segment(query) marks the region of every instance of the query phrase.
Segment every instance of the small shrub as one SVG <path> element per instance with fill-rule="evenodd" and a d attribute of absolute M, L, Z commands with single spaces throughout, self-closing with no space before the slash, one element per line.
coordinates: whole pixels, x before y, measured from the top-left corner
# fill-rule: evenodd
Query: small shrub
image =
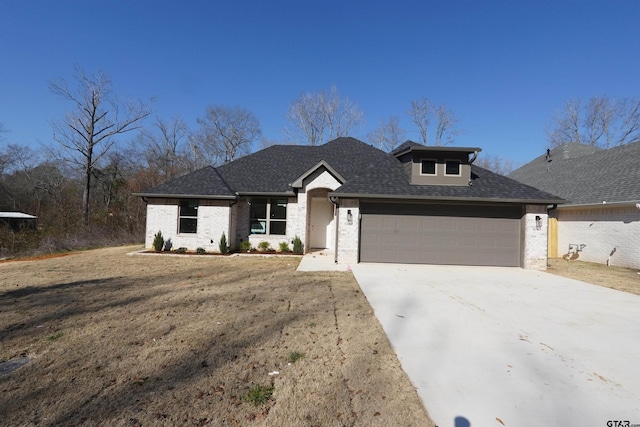
<path fill-rule="evenodd" d="M 155 251 L 158 252 L 162 251 L 165 242 L 163 237 L 161 231 L 159 231 L 155 234 L 154 238 L 153 245 Z"/>
<path fill-rule="evenodd" d="M 280 242 L 279 247 L 280 251 L 283 252 L 290 252 L 290 248 L 288 243 L 286 242 Z"/>
<path fill-rule="evenodd" d="M 256 406 L 266 403 L 272 396 L 274 391 L 274 387 L 268 386 L 254 385 L 246 394 L 242 396 L 242 400 L 253 403 Z"/>
<path fill-rule="evenodd" d="M 229 253 L 229 249 L 225 233 L 223 232 L 219 241 L 219 249 L 220 253 L 225 254 Z"/>
<path fill-rule="evenodd" d="M 183 254 L 187 252 L 187 248 L 185 247 L 180 247 L 175 250 L 176 253 Z"/>
<path fill-rule="evenodd" d="M 253 249 L 252 248 L 250 241 L 246 240 L 247 241 L 241 241 L 240 244 L 240 250 L 243 252 L 249 252 Z"/>
<path fill-rule="evenodd" d="M 290 352 L 287 359 L 289 363 L 294 363 L 304 358 L 305 356 L 305 354 L 300 352 L 294 351 L 292 352 Z"/>
<path fill-rule="evenodd" d="M 258 244 L 258 248 L 262 251 L 269 251 L 271 248 L 270 243 L 266 241 L 263 241 Z"/>
<path fill-rule="evenodd" d="M 164 251 L 167 252 L 171 251 L 173 244 L 170 238 L 168 239 L 166 239 L 164 245 Z"/>
<path fill-rule="evenodd" d="M 204 248 L 200 247 L 199 247 L 196 249 L 196 253 L 200 255 L 202 255 L 206 254 L 206 250 Z"/>
<path fill-rule="evenodd" d="M 293 246 L 293 252 L 296 254 L 302 254 L 303 252 L 303 245 L 301 239 L 296 235 L 293 240 L 292 242 Z"/>

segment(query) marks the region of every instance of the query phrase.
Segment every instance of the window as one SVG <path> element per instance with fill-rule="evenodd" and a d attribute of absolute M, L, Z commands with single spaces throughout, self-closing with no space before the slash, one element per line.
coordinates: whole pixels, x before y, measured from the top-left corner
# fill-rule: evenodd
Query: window
<path fill-rule="evenodd" d="M 287 199 L 277 199 L 255 198 L 251 200 L 250 215 L 250 234 L 257 234 L 286 235 L 286 223 Z"/>
<path fill-rule="evenodd" d="M 198 200 L 184 200 L 180 201 L 179 210 L 179 233 L 197 233 Z"/>
<path fill-rule="evenodd" d="M 421 163 L 421 175 L 436 175 L 436 161 L 434 160 L 422 160 Z"/>
<path fill-rule="evenodd" d="M 446 161 L 445 162 L 445 175 L 458 176 L 460 176 L 460 161 L 458 160 L 448 160 Z"/>

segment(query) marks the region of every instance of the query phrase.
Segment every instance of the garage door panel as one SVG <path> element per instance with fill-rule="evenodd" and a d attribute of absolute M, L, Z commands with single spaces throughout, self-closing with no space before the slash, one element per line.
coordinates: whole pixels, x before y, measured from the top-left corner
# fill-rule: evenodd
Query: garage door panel
<path fill-rule="evenodd" d="M 487 218 L 376 214 L 362 214 L 360 260 L 366 262 L 430 263 L 431 264 L 519 266 L 520 261 L 520 220 L 509 218 Z"/>

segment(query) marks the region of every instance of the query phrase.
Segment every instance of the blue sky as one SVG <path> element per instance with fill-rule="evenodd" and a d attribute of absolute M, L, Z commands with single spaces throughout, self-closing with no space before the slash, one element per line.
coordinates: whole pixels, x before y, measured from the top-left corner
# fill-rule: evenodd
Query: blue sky
<path fill-rule="evenodd" d="M 342 95 L 354 101 L 365 114 L 366 126 L 355 136 L 365 140 L 367 132 L 392 115 L 401 115 L 403 128 L 414 129 L 405 114 L 411 101 L 425 96 L 454 110 L 465 133 L 457 138 L 455 146 L 482 146 L 483 153 L 524 163 L 543 153 L 548 144 L 546 133 L 552 113 L 568 98 L 640 96 L 640 1 L 379 1 L 126 1 L 34 1 L 0 0 L 0 120 L 10 132 L 4 135 L 7 142 L 37 146 L 51 142 L 51 120 L 63 117 L 73 106 L 55 98 L 48 90 L 47 81 L 62 77 L 72 82 L 75 64 L 90 72 L 101 68 L 111 76 L 115 94 L 142 98 L 155 97 L 154 115 L 167 119 L 179 114 L 192 128 L 209 104 L 236 105 L 248 109 L 259 118 L 265 138 L 281 140 L 288 106 L 300 93 L 327 90 L 334 84 Z M 408 133 L 408 138 L 418 139 L 417 133 Z"/>

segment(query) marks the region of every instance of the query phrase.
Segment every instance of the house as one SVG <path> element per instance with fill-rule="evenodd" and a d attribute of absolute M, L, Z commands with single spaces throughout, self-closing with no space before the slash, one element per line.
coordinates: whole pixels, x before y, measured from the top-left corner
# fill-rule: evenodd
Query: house
<path fill-rule="evenodd" d="M 0 227 L 5 226 L 9 228 L 14 231 L 19 231 L 24 229 L 35 230 L 37 227 L 37 217 L 35 216 L 20 212 L 0 212 Z"/>
<path fill-rule="evenodd" d="M 217 252 L 219 239 L 224 231 L 232 248 L 247 240 L 255 247 L 265 240 L 276 249 L 280 242 L 291 242 L 296 235 L 302 240 L 306 251 L 316 248 L 329 248 L 338 263 L 381 262 L 513 266 L 535 269 L 546 269 L 547 236 L 546 231 L 547 205 L 562 202 L 560 198 L 473 165 L 480 148 L 450 147 L 427 147 L 408 141 L 389 154 L 353 138 L 341 137 L 320 146 L 276 145 L 217 167 L 207 167 L 137 194 L 147 201 L 146 247 L 151 248 L 155 233 L 160 230 L 177 247 L 202 248 Z"/>
<path fill-rule="evenodd" d="M 568 203 L 550 211 L 549 234 L 549 257 L 572 256 L 586 261 L 640 269 L 640 141 L 605 150 L 582 144 L 568 143 L 551 150 L 512 172 L 509 177 L 566 199 Z"/>

